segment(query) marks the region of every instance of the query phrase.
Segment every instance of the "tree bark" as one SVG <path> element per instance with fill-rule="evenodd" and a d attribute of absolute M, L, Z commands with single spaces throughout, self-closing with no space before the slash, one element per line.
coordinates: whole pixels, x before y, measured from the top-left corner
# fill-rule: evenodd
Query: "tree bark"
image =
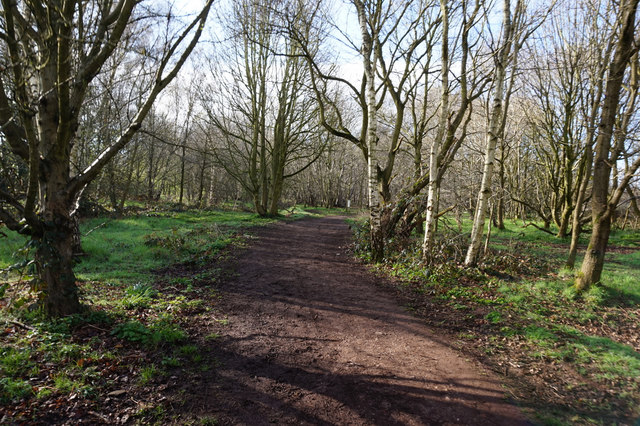
<path fill-rule="evenodd" d="M 622 84 L 626 70 L 634 53 L 635 18 L 639 0 L 627 0 L 620 3 L 621 28 L 621 35 L 618 41 L 613 59 L 610 65 L 596 144 L 593 178 L 592 201 L 592 233 L 582 266 L 575 283 L 575 288 L 580 292 L 587 290 L 592 285 L 600 281 L 611 227 L 611 220 L 617 204 L 609 201 L 609 182 L 611 174 L 612 162 L 617 161 L 617 155 L 614 159 L 609 157 L 614 126 L 619 106 Z"/>
<path fill-rule="evenodd" d="M 581 225 L 582 207 L 585 201 L 587 190 L 589 184 L 593 159 L 591 140 L 589 136 L 587 136 L 587 145 L 585 149 L 584 160 L 581 182 L 578 191 L 572 218 L 572 227 L 570 248 L 567 260 L 565 266 L 570 269 L 574 268 L 577 255 L 579 238 L 582 227 Z"/>
<path fill-rule="evenodd" d="M 384 238 L 382 226 L 382 207 L 380 189 L 380 170 L 377 134 L 377 109 L 374 65 L 377 61 L 374 46 L 375 34 L 369 34 L 369 25 L 365 9 L 365 4 L 359 0 L 353 0 L 356 7 L 362 38 L 361 52 L 364 66 L 367 114 L 366 143 L 368 151 L 368 192 L 370 216 L 370 227 L 371 257 L 374 262 L 380 262 L 384 256 Z"/>
<path fill-rule="evenodd" d="M 50 175 L 47 181 L 45 203 L 43 207 L 43 220 L 42 233 L 34 235 L 36 243 L 35 259 L 40 288 L 44 295 L 43 306 L 46 314 L 53 317 L 63 316 L 79 312 L 80 305 L 73 266 L 74 228 L 71 216 L 71 204 L 65 193 L 64 189 L 69 175 L 68 163 L 62 158 L 57 158 L 57 161 L 51 163 L 49 170 Z"/>
<path fill-rule="evenodd" d="M 491 195 L 491 184 L 494 166 L 495 152 L 502 122 L 504 90 L 506 71 L 513 42 L 513 30 L 511 18 L 510 0 L 504 0 L 503 15 L 503 38 L 498 55 L 495 60 L 495 88 L 487 136 L 483 174 L 471 235 L 471 242 L 466 254 L 465 265 L 471 266 L 476 264 L 482 242 L 482 238 L 489 199 Z"/>
<path fill-rule="evenodd" d="M 430 149 L 429 176 L 429 182 L 427 194 L 427 202 L 425 224 L 425 230 L 422 249 L 422 254 L 424 261 L 429 259 L 435 237 L 437 214 L 437 210 L 441 179 L 439 178 L 440 166 L 440 153 L 442 141 L 445 134 L 449 112 L 449 44 L 448 40 L 449 36 L 449 13 L 446 0 L 440 0 L 440 7 L 442 19 L 441 73 L 441 82 L 442 86 L 440 112 L 438 127 L 435 138 L 432 141 Z"/>

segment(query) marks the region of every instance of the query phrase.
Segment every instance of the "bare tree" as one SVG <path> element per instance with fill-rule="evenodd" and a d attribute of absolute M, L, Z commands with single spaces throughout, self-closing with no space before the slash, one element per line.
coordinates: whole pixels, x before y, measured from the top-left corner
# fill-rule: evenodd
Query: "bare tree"
<path fill-rule="evenodd" d="M 205 127 L 216 163 L 238 182 L 251 197 L 256 211 L 259 215 L 276 215 L 285 180 L 308 167 L 318 156 L 322 149 L 322 138 L 317 138 L 319 128 L 316 109 L 309 85 L 309 74 L 298 43 L 281 30 L 284 24 L 278 10 L 285 7 L 285 2 L 279 3 L 247 1 L 236 3 L 225 24 L 228 39 L 219 57 L 210 61 L 211 74 L 215 80 L 202 97 L 202 105 L 206 113 Z M 293 23 L 300 32 L 310 31 L 304 22 L 305 12 L 301 5 L 301 10 L 291 10 Z"/>
<path fill-rule="evenodd" d="M 438 24 L 437 9 L 434 1 L 393 2 L 380 0 L 370 1 L 353 0 L 349 2 L 358 20 L 360 39 L 356 40 L 334 23 L 326 31 L 338 37 L 342 43 L 355 51 L 362 66 L 362 77 L 358 80 L 342 75 L 336 59 L 320 55 L 312 55 L 308 47 L 311 41 L 296 32 L 312 73 L 313 85 L 320 107 L 320 120 L 325 129 L 336 137 L 354 144 L 362 153 L 367 165 L 368 188 L 370 209 L 370 229 L 373 259 L 381 260 L 384 253 L 384 213 L 391 208 L 393 198 L 391 186 L 395 171 L 394 167 L 404 141 L 403 134 L 407 105 L 415 96 L 415 92 L 428 69 L 424 65 L 425 59 L 432 54 L 431 48 Z M 355 105 L 358 111 L 357 120 L 349 121 L 350 105 Z M 336 93 L 347 93 L 347 96 L 337 96 Z M 324 22 L 331 22 L 327 17 Z"/>
<path fill-rule="evenodd" d="M 439 118 L 435 137 L 431 140 L 429 159 L 427 200 L 426 207 L 425 230 L 423 242 L 423 257 L 428 260 L 434 240 L 435 235 L 441 184 L 444 175 L 466 137 L 467 126 L 471 118 L 473 101 L 483 94 L 485 87 L 489 80 L 483 77 L 479 71 L 478 56 L 472 54 L 470 44 L 470 32 L 478 22 L 478 15 L 485 2 L 478 1 L 472 9 L 466 0 L 461 3 L 461 18 L 459 36 L 460 41 L 459 50 L 459 55 L 454 54 L 450 56 L 449 36 L 451 8 L 447 1 L 440 0 L 442 23 L 441 64 L 441 96 Z M 460 72 L 455 77 L 457 85 L 450 84 L 449 79 L 451 64 L 454 60 L 460 62 Z M 457 105 L 452 105 L 450 98 L 456 94 L 459 99 Z M 459 93 L 454 92 L 459 88 Z"/>
<path fill-rule="evenodd" d="M 71 220 L 83 190 L 129 142 L 140 128 L 158 95 L 177 74 L 198 42 L 212 2 L 208 0 L 203 9 L 191 23 L 179 29 L 170 11 L 165 14 L 168 33 L 160 36 L 154 51 L 141 52 L 155 58 L 155 75 L 143 100 L 129 123 L 111 144 L 107 147 L 81 172 L 71 176 L 71 152 L 75 144 L 81 112 L 89 87 L 118 46 L 132 21 L 143 18 L 133 14 L 140 1 L 133 0 L 81 2 L 77 1 L 21 2 L 3 0 L 0 15 L 0 43 L 3 51 L 8 52 L 8 67 L 0 79 L 0 117 L 2 136 L 13 152 L 28 168 L 29 174 L 26 194 L 0 193 L 0 220 L 11 229 L 30 236 L 36 247 L 35 258 L 45 312 L 54 317 L 78 312 L 80 308 L 73 269 L 72 244 L 73 226 Z"/>

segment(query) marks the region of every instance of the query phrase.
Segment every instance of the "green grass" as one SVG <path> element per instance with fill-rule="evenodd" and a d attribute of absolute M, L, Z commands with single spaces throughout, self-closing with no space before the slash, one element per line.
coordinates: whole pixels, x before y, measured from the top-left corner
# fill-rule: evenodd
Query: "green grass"
<path fill-rule="evenodd" d="M 104 226 L 96 229 L 83 239 L 83 247 L 88 255 L 76 268 L 78 278 L 90 281 L 105 281 L 118 284 L 148 283 L 152 279 L 150 272 L 180 261 L 196 260 L 213 255 L 232 242 L 232 234 L 243 228 L 270 223 L 274 219 L 258 217 L 254 214 L 243 212 L 209 211 L 186 211 L 184 212 L 162 212 L 151 215 L 115 220 L 100 218 L 88 220 L 81 225 L 82 232 L 86 232 L 106 222 Z"/>
<path fill-rule="evenodd" d="M 148 383 L 154 379 L 163 373 L 157 368 L 155 364 L 151 364 L 141 368 L 140 373 L 140 383 L 144 385 Z"/>
<path fill-rule="evenodd" d="M 9 377 L 0 378 L 0 403 L 6 403 L 14 401 L 18 401 L 27 398 L 33 394 L 33 389 L 27 380 L 19 379 L 14 379 Z"/>
<path fill-rule="evenodd" d="M 25 245 L 28 238 L 17 233 L 9 231 L 5 228 L 0 229 L 0 230 L 8 236 L 4 237 L 0 236 L 0 270 L 4 269 L 18 262 L 22 261 L 25 258 L 16 254 L 17 251 Z"/>

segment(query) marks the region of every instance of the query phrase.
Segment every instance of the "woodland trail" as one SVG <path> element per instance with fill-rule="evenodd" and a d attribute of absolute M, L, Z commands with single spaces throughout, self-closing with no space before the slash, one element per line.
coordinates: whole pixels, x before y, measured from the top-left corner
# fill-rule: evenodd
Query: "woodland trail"
<path fill-rule="evenodd" d="M 519 409 L 505 400 L 505 391 L 495 376 L 451 347 L 449 343 L 397 304 L 393 295 L 375 283 L 381 280 L 351 258 L 345 249 L 350 237 L 348 226 L 341 217 L 326 217 L 273 225 L 257 231 L 258 238 L 233 261 L 233 273 L 217 284 L 221 297 L 215 309 L 216 318 L 225 317 L 229 323 L 219 328 L 220 338 L 213 341 L 209 349 L 219 363 L 204 381 L 191 385 L 188 397 L 191 413 L 213 417 L 221 424 L 410 425 L 525 425 L 529 423 Z"/>

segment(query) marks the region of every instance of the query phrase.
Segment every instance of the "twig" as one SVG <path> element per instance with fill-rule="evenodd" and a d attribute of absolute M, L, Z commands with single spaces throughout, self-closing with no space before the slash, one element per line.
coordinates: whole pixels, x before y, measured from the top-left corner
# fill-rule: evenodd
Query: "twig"
<path fill-rule="evenodd" d="M 36 329 L 32 327 L 14 320 L 5 320 L 6 323 L 10 323 L 15 325 L 23 329 L 32 331 Z"/>
<path fill-rule="evenodd" d="M 534 223 L 531 222 L 522 227 L 525 227 L 532 226 L 539 230 L 555 236 L 555 234 L 551 231 L 546 229 L 539 226 Z"/>
<path fill-rule="evenodd" d="M 102 223 L 90 230 L 84 234 L 82 235 L 85 237 L 87 236 L 94 231 L 104 226 L 111 221 L 106 221 Z"/>
<path fill-rule="evenodd" d="M 436 218 L 439 218 L 444 215 L 448 213 L 457 207 L 457 205 L 454 205 L 440 212 L 436 215 Z"/>
<path fill-rule="evenodd" d="M 90 327 L 103 332 L 108 332 L 110 331 L 96 326 L 92 324 L 86 324 L 86 326 Z"/>

